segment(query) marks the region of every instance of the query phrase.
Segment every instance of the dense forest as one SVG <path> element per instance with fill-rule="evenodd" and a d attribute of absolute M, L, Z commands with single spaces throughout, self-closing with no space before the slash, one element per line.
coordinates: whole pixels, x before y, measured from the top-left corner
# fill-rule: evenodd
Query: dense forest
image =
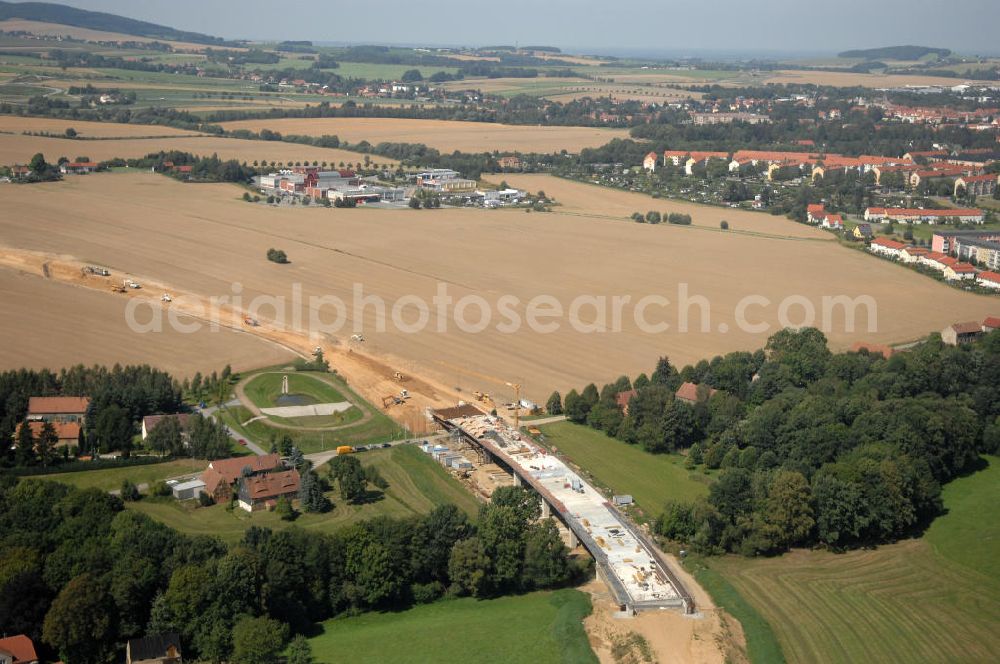
<path fill-rule="evenodd" d="M 889 359 L 869 351 L 831 354 L 823 334 L 816 329 L 784 330 L 771 337 L 763 351 L 733 353 L 678 370 L 662 357 L 651 375 L 622 379 L 599 390 L 595 385 L 567 394 L 563 405 L 554 394 L 551 406 L 564 408 L 568 417 L 655 454 L 684 450 L 689 467 L 719 472 L 706 501 L 670 504 L 656 526 L 659 533 L 704 552 L 733 551 L 751 555 L 779 552 L 792 546 L 811 545 L 845 548 L 890 541 L 916 532 L 941 512 L 941 485 L 980 466 L 980 453 L 1000 453 L 1000 332 L 993 332 L 974 344 L 956 347 L 944 345 L 937 334 L 910 351 L 893 354 Z M 675 397 L 675 392 L 685 381 L 698 385 L 698 397 L 693 404 Z M 626 416 L 615 402 L 617 394 L 635 388 Z"/>
<path fill-rule="evenodd" d="M 125 507 L 121 499 L 95 489 L 81 490 L 57 483 L 0 477 L 0 622 L 9 633 L 25 633 L 43 647 L 43 656 L 61 657 L 66 664 L 102 664 L 122 661 L 125 640 L 145 634 L 180 633 L 186 660 L 243 664 L 272 664 L 291 634 L 308 634 L 316 623 L 338 614 L 401 608 L 451 595 L 489 596 L 564 585 L 590 572 L 570 559 L 552 520 L 536 521 L 540 508 L 537 498 L 519 487 L 500 488 L 473 523 L 453 505 L 440 506 L 426 516 L 394 520 L 385 517 L 358 523 L 329 536 L 292 527 L 278 532 L 254 526 L 232 547 L 210 536 L 186 536 Z M 308 649 L 298 636 L 296 650 Z"/>

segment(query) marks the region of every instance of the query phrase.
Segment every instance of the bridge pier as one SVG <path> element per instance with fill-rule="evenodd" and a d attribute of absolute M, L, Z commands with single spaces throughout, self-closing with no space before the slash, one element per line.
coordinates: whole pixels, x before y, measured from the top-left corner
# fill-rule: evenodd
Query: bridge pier
<path fill-rule="evenodd" d="M 546 500 L 542 499 L 541 502 L 541 518 L 549 518 L 551 515 L 551 509 L 549 504 Z"/>
<path fill-rule="evenodd" d="M 522 486 L 522 480 L 520 476 L 517 472 L 512 472 L 513 475 L 514 485 L 519 487 Z"/>

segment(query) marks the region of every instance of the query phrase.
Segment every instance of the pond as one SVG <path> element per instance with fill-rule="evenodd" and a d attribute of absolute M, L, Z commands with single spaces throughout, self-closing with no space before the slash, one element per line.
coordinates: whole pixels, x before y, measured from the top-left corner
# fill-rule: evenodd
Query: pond
<path fill-rule="evenodd" d="M 283 394 L 277 396 L 274 400 L 276 406 L 298 406 L 311 405 L 316 403 L 315 399 L 307 395 L 301 394 Z"/>

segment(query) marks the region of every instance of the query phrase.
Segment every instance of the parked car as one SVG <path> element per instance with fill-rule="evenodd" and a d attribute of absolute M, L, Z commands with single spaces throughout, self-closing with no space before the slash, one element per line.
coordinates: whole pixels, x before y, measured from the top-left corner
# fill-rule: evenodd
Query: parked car
<path fill-rule="evenodd" d="M 247 444 L 247 441 L 243 439 L 239 439 L 238 441 L 239 445 L 244 446 L 248 445 Z"/>

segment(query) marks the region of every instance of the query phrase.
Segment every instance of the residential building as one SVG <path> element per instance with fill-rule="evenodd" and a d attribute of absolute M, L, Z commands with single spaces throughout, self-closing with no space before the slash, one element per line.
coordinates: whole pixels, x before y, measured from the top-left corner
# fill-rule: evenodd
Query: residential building
<path fill-rule="evenodd" d="M 90 397 L 60 396 L 52 396 L 48 397 L 30 397 L 28 406 L 27 419 L 54 422 L 77 422 L 83 425 L 90 402 Z"/>
<path fill-rule="evenodd" d="M 258 475 L 272 471 L 281 467 L 281 457 L 277 454 L 269 454 L 264 456 L 241 457 L 213 460 L 202 474 L 201 479 L 205 484 L 204 491 L 214 498 L 217 502 L 229 499 L 232 494 L 232 487 L 245 472 L 250 475 Z"/>
<path fill-rule="evenodd" d="M 825 205 L 821 203 L 817 204 L 811 204 L 807 205 L 807 223 L 818 224 L 826 217 Z"/>
<path fill-rule="evenodd" d="M 982 328 L 983 332 L 987 334 L 996 330 L 1000 328 L 1000 317 L 987 317 L 982 324 Z"/>
<path fill-rule="evenodd" d="M 762 114 L 743 112 L 714 112 L 712 113 L 690 113 L 693 124 L 698 125 L 730 124 L 734 122 L 741 122 L 754 125 L 758 124 L 771 123 L 771 117 Z"/>
<path fill-rule="evenodd" d="M 890 258 L 898 259 L 906 245 L 900 242 L 883 237 L 873 239 L 869 247 L 869 251 L 878 255 Z"/>
<path fill-rule="evenodd" d="M 954 191 L 954 195 L 958 196 L 961 189 L 964 189 L 967 196 L 991 196 L 995 191 L 1000 180 L 1000 175 L 994 174 L 983 174 L 985 175 L 966 176 L 960 177 L 955 180 Z"/>
<path fill-rule="evenodd" d="M 50 423 L 56 433 L 58 440 L 55 447 L 67 447 L 78 446 L 80 443 L 80 435 L 82 427 L 80 422 L 62 422 L 56 421 Z M 31 430 L 33 438 L 37 441 L 40 438 L 45 422 L 41 420 L 32 420 L 18 425 L 18 434 L 20 431 L 20 427 L 27 425 Z"/>
<path fill-rule="evenodd" d="M 908 264 L 920 262 L 920 259 L 931 253 L 927 248 L 909 246 L 901 250 L 899 256 L 901 261 Z"/>
<path fill-rule="evenodd" d="M 873 238 L 873 232 L 870 224 L 864 223 L 859 223 L 853 230 L 852 234 L 855 239 L 862 240 L 867 240 Z"/>
<path fill-rule="evenodd" d="M 645 157 L 643 161 L 643 168 L 648 171 L 655 172 L 656 167 L 658 162 L 658 156 L 656 152 L 649 152 Z"/>
<path fill-rule="evenodd" d="M 98 169 L 98 163 L 94 162 L 67 162 L 60 165 L 60 172 L 63 174 L 81 174 L 90 173 Z"/>
<path fill-rule="evenodd" d="M 38 664 L 39 660 L 32 640 L 23 634 L 2 638 L 0 638 L 0 664 Z"/>
<path fill-rule="evenodd" d="M 682 401 L 693 405 L 707 400 L 712 396 L 717 393 L 717 390 L 705 386 L 703 387 L 691 382 L 684 382 L 675 393 L 675 398 Z"/>
<path fill-rule="evenodd" d="M 631 389 L 633 390 L 624 391 L 617 393 L 615 399 L 618 407 L 624 415 L 628 415 L 629 405 L 631 399 L 637 395 L 637 390 Z"/>
<path fill-rule="evenodd" d="M 943 271 L 944 278 L 948 281 L 970 280 L 974 280 L 977 272 L 974 266 L 968 263 L 957 262 L 953 264 L 946 266 Z"/>
<path fill-rule="evenodd" d="M 522 166 L 522 162 L 518 156 L 503 156 L 498 159 L 498 165 L 503 170 L 519 170 Z"/>
<path fill-rule="evenodd" d="M 932 224 L 948 222 L 977 223 L 983 223 L 985 219 L 984 211 L 977 209 L 917 209 L 870 207 L 865 210 L 864 221 L 884 221 L 906 223 L 927 223 Z"/>
<path fill-rule="evenodd" d="M 956 323 L 945 328 L 941 333 L 942 339 L 946 344 L 953 345 L 957 345 L 971 343 L 983 335 L 981 322 L 967 322 L 965 323 Z"/>
<path fill-rule="evenodd" d="M 976 278 L 977 285 L 987 288 L 998 290 L 1000 290 L 1000 273 L 989 271 L 979 272 Z"/>
<path fill-rule="evenodd" d="M 300 476 L 296 469 L 244 477 L 240 479 L 239 484 L 238 498 L 240 507 L 249 512 L 273 508 L 279 498 L 284 497 L 292 499 L 297 496 L 300 485 Z"/>
<path fill-rule="evenodd" d="M 177 421 L 183 433 L 188 429 L 190 417 L 188 414 L 181 413 L 179 414 L 153 415 L 143 417 L 141 428 L 141 434 L 142 440 L 146 440 L 149 434 L 157 425 L 166 420 L 172 419 Z"/>
<path fill-rule="evenodd" d="M 127 642 L 126 653 L 126 664 L 183 664 L 181 649 L 181 643 L 179 635 L 175 633 L 169 633 L 158 635 L 152 635 L 141 638 L 131 639 Z"/>
<path fill-rule="evenodd" d="M 826 213 L 821 222 L 820 227 L 835 230 L 843 230 L 844 224 L 842 215 L 836 214 Z"/>

